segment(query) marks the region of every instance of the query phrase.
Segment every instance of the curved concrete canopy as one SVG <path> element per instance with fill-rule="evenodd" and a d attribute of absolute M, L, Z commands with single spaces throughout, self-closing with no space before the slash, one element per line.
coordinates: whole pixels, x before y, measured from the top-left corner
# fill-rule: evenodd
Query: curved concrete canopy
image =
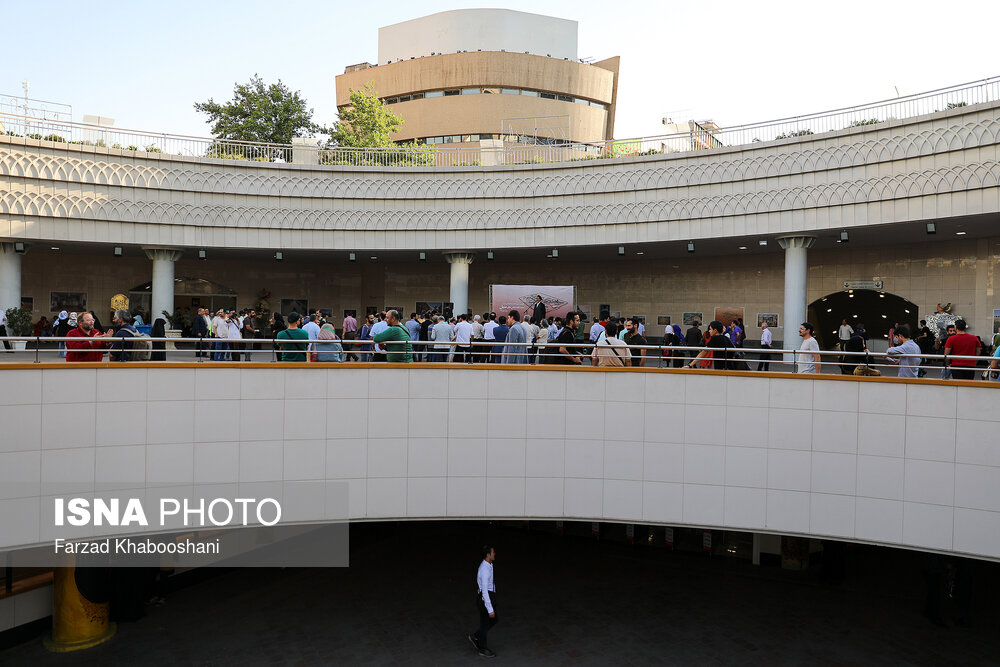
<path fill-rule="evenodd" d="M 760 144 L 679 154 L 512 167 L 372 168 L 252 163 L 176 157 L 0 137 L 0 237 L 209 248 L 411 249 L 432 250 L 584 246 L 617 243 L 665 243 L 736 237 L 764 237 L 857 228 L 1000 212 L 1000 104 L 996 101 L 899 121 Z"/>

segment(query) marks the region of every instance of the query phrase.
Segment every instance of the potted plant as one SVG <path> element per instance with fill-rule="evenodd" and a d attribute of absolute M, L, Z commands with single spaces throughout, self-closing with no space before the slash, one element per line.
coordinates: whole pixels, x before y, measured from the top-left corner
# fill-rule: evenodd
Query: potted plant
<path fill-rule="evenodd" d="M 7 332 L 8 336 L 30 336 L 32 332 L 31 311 L 28 309 L 15 307 L 6 310 L 7 322 Z M 12 347 L 16 350 L 25 350 L 27 341 L 12 341 Z"/>
<path fill-rule="evenodd" d="M 183 316 L 179 311 L 174 313 L 163 310 L 162 314 L 167 321 L 170 328 L 165 330 L 165 336 L 169 338 L 182 338 Z M 176 346 L 172 341 L 168 341 L 164 348 L 168 350 L 177 350 Z"/>

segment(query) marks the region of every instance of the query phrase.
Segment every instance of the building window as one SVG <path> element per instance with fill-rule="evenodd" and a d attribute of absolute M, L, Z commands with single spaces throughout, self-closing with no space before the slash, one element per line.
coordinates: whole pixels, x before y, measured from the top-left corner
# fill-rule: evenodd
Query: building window
<path fill-rule="evenodd" d="M 500 89 L 498 88 L 483 88 L 482 91 L 485 94 L 500 94 Z"/>
<path fill-rule="evenodd" d="M 410 101 L 412 96 L 408 95 L 404 95 L 406 96 L 399 96 L 398 101 L 401 102 Z"/>
<path fill-rule="evenodd" d="M 541 92 L 539 94 L 541 98 L 550 99 L 556 99 L 556 95 L 551 93 Z"/>
<path fill-rule="evenodd" d="M 558 95 L 558 100 L 560 101 L 569 102 L 573 102 L 574 98 L 570 96 L 562 95 Z"/>
<path fill-rule="evenodd" d="M 520 94 L 525 96 L 538 97 L 539 93 L 537 91 L 527 90 L 521 90 Z"/>
<path fill-rule="evenodd" d="M 428 98 L 440 97 L 444 94 L 443 91 L 431 91 L 425 93 L 425 97 Z"/>
<path fill-rule="evenodd" d="M 412 101 L 413 100 L 423 99 L 425 95 L 423 94 L 425 93 L 414 93 L 411 97 Z"/>
<path fill-rule="evenodd" d="M 603 103 L 591 101 L 590 104 L 593 108 L 594 107 L 605 109 L 606 107 Z"/>
<path fill-rule="evenodd" d="M 586 99 L 576 98 L 575 101 L 578 105 L 579 104 L 586 106 L 589 106 L 590 102 Z M 401 96 L 400 101 L 403 101 L 403 98 Z"/>
<path fill-rule="evenodd" d="M 518 89 L 514 88 L 504 88 L 501 90 L 502 94 L 518 95 L 522 92 Z"/>
<path fill-rule="evenodd" d="M 475 140 L 477 141 L 478 139 L 478 135 L 475 135 L 476 139 L 473 138 L 474 135 L 461 135 L 461 141 L 464 142 L 471 142 Z"/>
<path fill-rule="evenodd" d="M 385 104 L 390 105 L 390 104 L 394 104 L 398 102 L 398 98 L 392 97 L 394 98 L 386 98 L 385 100 Z"/>
<path fill-rule="evenodd" d="M 456 96 L 461 94 L 461 90 L 457 89 L 453 89 L 455 90 L 445 90 L 444 92 L 444 96 Z"/>

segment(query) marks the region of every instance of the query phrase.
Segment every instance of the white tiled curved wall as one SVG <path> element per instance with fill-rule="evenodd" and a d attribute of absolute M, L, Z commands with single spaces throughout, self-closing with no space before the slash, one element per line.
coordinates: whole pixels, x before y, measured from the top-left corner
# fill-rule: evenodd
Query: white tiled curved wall
<path fill-rule="evenodd" d="M 42 539 L 37 497 L 49 482 L 71 483 L 84 492 L 123 480 L 176 485 L 292 480 L 314 485 L 348 480 L 351 519 L 524 517 L 622 521 L 731 528 L 739 530 L 823 536 L 964 553 L 1000 560 L 1000 461 L 998 385 L 955 386 L 658 372 L 380 368 L 223 368 L 207 365 L 197 368 L 50 368 L 42 370 L 0 370 L 0 547 L 35 543 Z"/>

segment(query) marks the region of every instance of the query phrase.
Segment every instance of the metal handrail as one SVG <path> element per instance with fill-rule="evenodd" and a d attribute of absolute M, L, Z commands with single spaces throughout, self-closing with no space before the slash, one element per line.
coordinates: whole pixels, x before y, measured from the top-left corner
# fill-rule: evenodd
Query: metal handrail
<path fill-rule="evenodd" d="M 769 348 L 715 348 L 704 346 L 647 345 L 627 345 L 629 350 L 641 350 L 664 353 L 684 352 L 683 358 L 693 361 L 696 354 L 702 351 L 714 352 L 725 349 L 728 360 L 759 361 L 763 360 L 778 366 L 784 363 L 780 360 L 782 354 L 821 355 L 820 366 L 856 365 L 849 362 L 856 361 L 873 368 L 897 368 L 898 363 L 874 363 L 873 359 L 892 359 L 921 358 L 921 368 L 932 361 L 941 361 L 944 366 L 947 361 L 962 360 L 975 361 L 977 365 L 966 367 L 978 371 L 986 370 L 978 364 L 985 361 L 987 368 L 998 357 L 985 355 L 901 354 L 888 354 L 884 352 L 854 352 L 834 350 L 805 351 L 798 349 Z M 188 349 L 161 350 L 174 355 L 196 352 L 199 343 L 203 346 L 202 353 L 211 354 L 214 343 L 235 343 L 239 345 L 260 345 L 271 344 L 271 349 L 248 350 L 242 346 L 228 352 L 270 354 L 273 361 L 278 361 L 281 345 L 304 345 L 308 348 L 283 350 L 292 353 L 306 353 L 307 363 L 311 363 L 308 355 L 317 351 L 314 345 L 334 342 L 342 344 L 345 354 L 373 354 L 374 349 L 362 350 L 361 347 L 378 345 L 371 339 L 338 339 L 333 341 L 311 340 L 280 340 L 274 337 L 237 339 L 221 338 L 208 338 L 150 337 L 143 340 L 167 343 L 190 343 L 196 346 Z M 573 342 L 567 346 L 555 341 L 517 343 L 473 340 L 466 346 L 451 340 L 446 342 L 430 341 L 387 341 L 385 345 L 405 343 L 426 353 L 455 353 L 466 347 L 483 350 L 480 354 L 501 354 L 491 351 L 497 347 L 515 347 L 529 356 L 546 357 L 565 356 L 557 351 L 542 351 L 548 348 L 571 347 L 575 350 L 588 350 L 582 356 L 588 357 L 599 344 L 587 340 Z M 96 338 L 41 336 L 0 336 L 0 345 L 6 342 L 23 341 L 36 343 L 35 349 L 13 350 L 9 352 L 34 352 L 36 363 L 40 363 L 39 354 L 42 342 L 92 341 Z M 123 338 L 113 336 L 95 337 L 111 345 Z M 49 352 L 72 351 L 52 348 Z M 738 351 L 744 355 L 742 359 L 734 356 Z"/>
<path fill-rule="evenodd" d="M 56 140 L 131 151 L 242 161 L 291 162 L 295 153 L 302 151 L 318 153 L 308 162 L 334 166 L 429 167 L 479 166 L 488 160 L 489 164 L 506 165 L 563 162 L 734 147 L 893 121 L 957 107 L 1000 100 L 1000 75 L 915 94 L 830 110 L 716 129 L 705 128 L 692 121 L 688 132 L 616 140 L 544 145 L 505 145 L 501 148 L 442 148 L 438 146 L 376 148 L 330 147 L 252 142 L 123 129 L 4 113 L 0 113 L 0 122 L 8 126 L 6 133 L 44 138 L 55 135 Z M 711 142 L 698 141 L 707 135 Z"/>

